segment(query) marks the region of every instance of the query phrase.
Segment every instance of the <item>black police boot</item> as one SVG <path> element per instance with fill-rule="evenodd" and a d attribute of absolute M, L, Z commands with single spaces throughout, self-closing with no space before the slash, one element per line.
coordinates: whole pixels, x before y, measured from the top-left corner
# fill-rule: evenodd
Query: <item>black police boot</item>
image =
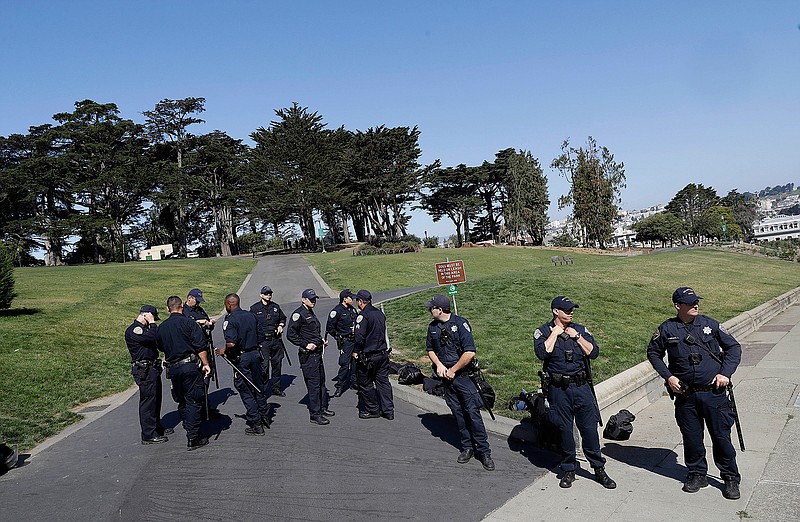
<path fill-rule="evenodd" d="M 486 454 L 487 455 L 482 455 L 477 458 L 482 464 L 485 470 L 490 471 L 495 471 L 495 465 L 490 455 Z"/>
<path fill-rule="evenodd" d="M 164 443 L 168 441 L 168 437 L 161 435 L 157 435 L 157 436 L 150 439 L 145 439 L 141 441 L 143 445 Z"/>
<path fill-rule="evenodd" d="M 197 437 L 197 438 L 189 440 L 187 445 L 190 452 L 198 448 L 208 444 L 209 442 L 208 438 L 204 437 Z"/>
<path fill-rule="evenodd" d="M 740 498 L 739 482 L 733 480 L 725 480 L 725 487 L 723 493 L 724 498 L 732 500 L 736 500 Z"/>
<path fill-rule="evenodd" d="M 170 435 L 174 433 L 174 429 L 172 428 L 164 428 L 162 435 Z"/>
<path fill-rule="evenodd" d="M 707 476 L 698 474 L 690 474 L 688 478 L 682 489 L 684 492 L 693 493 L 697 492 L 700 489 L 708 486 Z"/>
<path fill-rule="evenodd" d="M 282 397 L 286 397 L 286 393 L 282 390 L 280 388 L 276 388 L 272 390 L 272 395 L 275 396 Z"/>
<path fill-rule="evenodd" d="M 270 429 L 271 425 L 271 422 L 268 415 L 265 415 L 261 416 L 260 421 L 261 426 L 262 426 L 267 429 Z"/>
<path fill-rule="evenodd" d="M 335 412 L 326 408 L 321 411 L 321 413 L 322 415 L 328 417 L 335 416 Z"/>
<path fill-rule="evenodd" d="M 317 415 L 310 418 L 310 422 L 315 424 L 322 425 L 326 425 L 330 423 L 328 419 L 321 415 Z"/>
<path fill-rule="evenodd" d="M 360 419 L 370 419 L 379 418 L 381 414 L 377 413 L 359 412 L 359 415 L 358 415 Z"/>
<path fill-rule="evenodd" d="M 472 448 L 464 450 L 460 453 L 460 454 L 457 460 L 458 463 L 462 464 L 466 463 L 472 458 L 474 454 L 474 450 Z"/>
<path fill-rule="evenodd" d="M 570 488 L 572 484 L 575 480 L 575 471 L 566 471 L 562 477 L 559 483 L 559 487 L 564 488 Z"/>
<path fill-rule="evenodd" d="M 381 416 L 386 419 L 392 421 L 390 420 L 394 420 L 394 413 L 392 412 L 388 412 L 390 413 L 382 413 Z"/>
<path fill-rule="evenodd" d="M 613 489 L 617 487 L 616 482 L 608 476 L 603 467 L 595 469 L 595 480 L 607 489 Z"/>
<path fill-rule="evenodd" d="M 266 435 L 263 427 L 260 423 L 252 425 L 248 426 L 245 430 L 245 434 L 254 436 L 258 435 L 261 436 Z"/>
<path fill-rule="evenodd" d="M 337 385 L 335 388 L 335 393 L 334 391 L 333 397 L 339 397 L 343 394 L 343 390 L 341 386 Z"/>

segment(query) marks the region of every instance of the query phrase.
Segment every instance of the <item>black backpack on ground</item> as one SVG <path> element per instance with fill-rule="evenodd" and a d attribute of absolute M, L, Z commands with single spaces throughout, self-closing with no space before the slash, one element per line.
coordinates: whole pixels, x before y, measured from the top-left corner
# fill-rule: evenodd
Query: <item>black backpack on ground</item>
<path fill-rule="evenodd" d="M 635 416 L 625 408 L 609 418 L 603 431 L 603 437 L 612 440 L 628 440 L 632 434 L 633 428 L 632 422 L 635 420 Z"/>

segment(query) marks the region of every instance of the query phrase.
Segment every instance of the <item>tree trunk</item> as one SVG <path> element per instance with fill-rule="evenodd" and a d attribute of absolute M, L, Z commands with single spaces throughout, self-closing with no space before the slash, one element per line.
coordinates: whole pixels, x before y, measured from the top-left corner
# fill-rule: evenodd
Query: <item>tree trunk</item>
<path fill-rule="evenodd" d="M 346 213 L 342 210 L 341 214 L 343 234 L 343 240 L 345 244 L 349 244 L 351 241 L 349 231 L 348 221 L 348 217 Z"/>

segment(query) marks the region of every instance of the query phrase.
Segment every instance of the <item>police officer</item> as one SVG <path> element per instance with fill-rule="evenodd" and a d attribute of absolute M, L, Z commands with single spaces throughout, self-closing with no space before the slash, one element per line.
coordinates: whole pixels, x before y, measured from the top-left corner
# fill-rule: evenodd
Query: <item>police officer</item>
<path fill-rule="evenodd" d="M 432 300 L 425 303 L 433 319 L 428 327 L 426 340 L 427 354 L 432 362 L 436 374 L 444 383 L 445 401 L 455 418 L 461 438 L 461 451 L 457 463 L 466 463 L 475 455 L 486 470 L 491 471 L 495 469 L 487 434 L 480 411 L 483 402 L 476 387 L 469 374 L 476 351 L 474 340 L 470 324 L 466 319 L 451 313 L 449 298 L 443 295 L 435 295 Z"/>
<path fill-rule="evenodd" d="M 204 395 L 203 378 L 210 376 L 211 370 L 208 361 L 205 338 L 202 330 L 196 322 L 183 315 L 183 304 L 179 296 L 170 296 L 167 301 L 167 306 L 170 313 L 169 317 L 162 322 L 157 332 L 158 348 L 165 353 L 165 363 L 168 367 L 167 376 L 171 381 L 173 398 L 178 404 L 178 412 L 188 437 L 188 449 L 192 450 L 208 444 L 208 439 L 200 435 L 201 411 Z"/>
<path fill-rule="evenodd" d="M 286 317 L 278 304 L 272 301 L 273 291 L 268 285 L 261 288 L 260 295 L 261 299 L 250 307 L 250 311 L 256 316 L 258 327 L 258 342 L 264 359 L 262 363 L 263 377 L 262 377 L 265 389 L 269 386 L 270 376 L 270 366 L 272 370 L 272 394 L 283 397 L 287 394 L 281 389 L 281 374 L 285 348 L 281 336 L 286 323 Z"/>
<path fill-rule="evenodd" d="M 740 498 L 739 484 L 741 479 L 736 462 L 736 452 L 731 441 L 731 428 L 734 422 L 734 415 L 725 392 L 741 360 L 741 345 L 715 320 L 699 313 L 699 295 L 690 287 L 679 287 L 671 297 L 678 315 L 663 322 L 653 334 L 647 349 L 647 356 L 655 370 L 663 378 L 675 402 L 675 417 L 683 438 L 685 464 L 688 469 L 688 477 L 682 489 L 686 492 L 693 493 L 708 485 L 706 453 L 703 439 L 704 423 L 710 433 L 715 463 L 725 484 L 723 497 L 734 500 Z M 662 360 L 666 353 L 668 365 Z"/>
<path fill-rule="evenodd" d="M 386 341 L 386 319 L 383 313 L 372 305 L 372 297 L 370 292 L 366 290 L 359 290 L 356 295 L 357 305 L 361 312 L 356 320 L 354 353 L 358 363 L 356 369 L 361 406 L 358 418 L 365 419 L 383 417 L 388 420 L 394 420 L 393 396 L 391 384 L 388 377 L 389 371 L 389 360 L 388 347 Z"/>
<path fill-rule="evenodd" d="M 565 296 L 558 296 L 551 301 L 552 320 L 536 329 L 534 333 L 534 350 L 537 357 L 543 361 L 543 372 L 549 381 L 547 397 L 550 407 L 551 422 L 559 429 L 562 457 L 561 466 L 563 474 L 558 486 L 568 489 L 575 480 L 576 458 L 575 440 L 573 434 L 573 419 L 581 435 L 583 452 L 595 472 L 595 480 L 608 489 L 616 488 L 616 483 L 607 474 L 604 468 L 606 460 L 602 455 L 597 427 L 600 421 L 600 412 L 589 382 L 585 358 L 594 359 L 599 356 L 599 347 L 590 332 L 582 325 L 573 322 L 574 310 L 580 306 Z"/>
<path fill-rule="evenodd" d="M 200 304 L 205 302 L 201 289 L 196 288 L 189 290 L 183 310 L 183 314 L 196 322 L 202 328 L 206 338 L 206 350 L 208 353 L 208 358 L 212 371 L 212 377 L 216 378 L 216 371 L 215 360 L 211 353 L 212 344 L 211 339 L 212 332 L 216 321 L 210 317 Z M 211 378 L 204 379 L 205 391 L 205 398 L 204 419 L 206 420 L 220 413 L 215 409 L 210 407 L 208 400 L 208 392 Z"/>
<path fill-rule="evenodd" d="M 244 432 L 248 435 L 265 435 L 264 427 L 270 428 L 269 410 L 262 378 L 261 354 L 258 348 L 257 321 L 254 315 L 240 308 L 240 298 L 236 293 L 226 295 L 224 304 L 227 312 L 223 326 L 225 346 L 215 350 L 218 355 L 225 356 L 232 362 L 239 371 L 234 373 L 234 386 L 239 393 L 246 411 L 246 419 L 247 427 Z M 245 379 L 249 379 L 257 389 L 250 385 Z"/>
<path fill-rule="evenodd" d="M 328 335 L 333 336 L 336 340 L 339 351 L 339 370 L 335 379 L 336 383 L 334 397 L 340 397 L 347 386 L 352 388 L 356 387 L 356 379 L 355 362 L 353 355 L 355 324 L 358 312 L 353 305 L 353 300 L 356 296 L 348 288 L 339 293 L 340 302 L 330 311 L 326 324 L 326 340 Z"/>
<path fill-rule="evenodd" d="M 155 444 L 167 442 L 168 438 L 164 435 L 174 432 L 171 428 L 165 429 L 161 424 L 162 385 L 161 376 L 162 366 L 158 357 L 157 326 L 155 322 L 159 320 L 157 309 L 149 304 L 141 307 L 139 314 L 130 326 L 125 330 L 125 340 L 131 356 L 132 366 L 132 375 L 140 390 L 139 407 L 139 416 L 142 444 Z"/>
<path fill-rule="evenodd" d="M 309 288 L 303 291 L 301 295 L 301 305 L 292 314 L 287 330 L 287 339 L 299 348 L 299 358 L 308 394 L 308 407 L 310 414 L 310 422 L 319 425 L 327 425 L 330 421 L 326 418 L 336 414 L 328 408 L 328 395 L 325 386 L 325 374 L 323 360 L 323 348 L 328 343 L 321 338 L 321 325 L 313 310 L 318 298 L 314 290 Z"/>

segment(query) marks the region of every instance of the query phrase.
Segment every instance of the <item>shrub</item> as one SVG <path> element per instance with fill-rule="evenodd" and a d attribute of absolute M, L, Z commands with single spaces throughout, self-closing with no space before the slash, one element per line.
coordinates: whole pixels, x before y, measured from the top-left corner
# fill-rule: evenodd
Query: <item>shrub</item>
<path fill-rule="evenodd" d="M 423 241 L 423 246 L 426 248 L 436 248 L 438 247 L 439 239 L 437 236 L 429 236 L 431 237 L 426 237 Z"/>
<path fill-rule="evenodd" d="M 578 243 L 576 239 L 566 232 L 562 232 L 560 235 L 553 238 L 552 243 L 553 246 L 562 247 L 577 247 Z"/>

